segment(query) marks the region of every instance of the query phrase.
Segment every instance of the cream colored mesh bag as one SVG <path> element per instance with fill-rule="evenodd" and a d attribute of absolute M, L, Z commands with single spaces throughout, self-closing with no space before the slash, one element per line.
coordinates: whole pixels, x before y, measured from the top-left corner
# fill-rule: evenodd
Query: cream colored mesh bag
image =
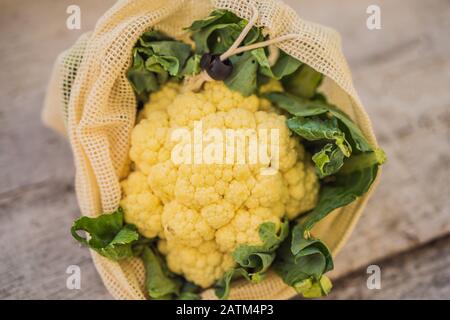
<path fill-rule="evenodd" d="M 188 36 L 182 28 L 190 25 L 192 21 L 207 16 L 215 8 L 230 10 L 242 18 L 251 19 L 253 7 L 245 0 L 119 0 L 98 22 L 93 32 L 82 36 L 72 48 L 61 54 L 56 62 L 50 83 L 43 113 L 43 120 L 49 126 L 68 135 L 73 150 L 76 168 L 76 191 L 82 215 L 95 216 L 101 213 L 114 211 L 118 207 L 121 196 L 119 180 L 127 164 L 130 135 L 136 117 L 136 102 L 134 92 L 125 75 L 131 63 L 131 51 L 138 37 L 151 27 L 161 30 L 178 39 L 186 40 Z M 271 38 L 290 33 L 300 34 L 298 38 L 280 43 L 276 46 L 327 76 L 321 88 L 332 103 L 336 104 L 357 123 L 371 144 L 376 146 L 376 141 L 367 115 L 353 87 L 351 74 L 341 50 L 340 37 L 334 30 L 301 20 L 291 8 L 276 0 L 253 0 L 253 5 L 259 10 L 259 18 L 256 25 L 265 27 Z M 138 258 L 117 263 L 92 252 L 96 267 L 110 293 L 117 299 L 144 299 L 144 271 L 142 262 Z M 326 242 L 335 256 L 346 240 L 358 218 L 371 192 L 369 192 L 346 207 L 336 210 L 314 228 L 314 235 Z M 288 299 L 296 293 L 274 274 L 270 274 L 263 282 L 256 284 L 238 281 L 231 290 L 230 299 Z M 214 292 L 210 289 L 202 293 L 203 299 L 215 299 Z"/>

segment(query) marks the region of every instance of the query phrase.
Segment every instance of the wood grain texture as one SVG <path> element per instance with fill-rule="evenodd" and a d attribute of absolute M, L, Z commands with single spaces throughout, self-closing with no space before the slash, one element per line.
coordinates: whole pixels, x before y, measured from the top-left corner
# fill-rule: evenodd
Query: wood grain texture
<path fill-rule="evenodd" d="M 351 273 L 342 278 L 338 279 L 334 284 L 337 289 L 333 291 L 326 299 L 448 299 L 450 296 L 450 287 L 448 283 L 450 280 L 450 237 L 445 237 L 417 248 L 412 251 L 403 253 L 384 260 L 374 262 L 380 269 L 381 280 L 380 285 L 380 289 L 368 289 L 367 282 L 369 275 L 366 268 Z"/>
<path fill-rule="evenodd" d="M 334 278 L 338 278 L 332 298 L 450 298 L 450 279 L 444 269 L 448 269 L 449 241 L 429 242 L 449 235 L 450 127 L 450 44 L 444 31 L 450 29 L 450 3 L 444 0 L 398 0 L 394 1 L 350 0 L 289 1 L 302 17 L 331 26 L 341 33 L 344 50 L 353 72 L 356 87 L 371 118 L 380 143 L 387 153 L 389 160 L 384 169 L 382 180 L 348 243 L 336 260 Z M 64 0 L 17 1 L 0 0 L 0 67 L 2 74 L 0 81 L 0 253 L 0 299 L 110 299 L 94 268 L 88 252 L 75 244 L 68 234 L 71 222 L 78 214 L 73 187 L 73 164 L 69 146 L 64 139 L 43 127 L 40 122 L 40 112 L 51 67 L 57 54 L 71 45 L 82 32 L 92 29 L 97 19 L 115 1 L 109 0 L 76 0 L 82 12 L 82 31 L 70 31 L 65 27 L 66 9 L 74 1 Z M 380 292 L 365 292 L 365 268 L 375 261 L 383 261 L 384 286 Z M 382 30 L 369 31 L 365 25 L 368 4 L 379 4 L 382 10 Z M 81 290 L 67 290 L 65 269 L 71 264 L 80 265 L 82 274 Z"/>
<path fill-rule="evenodd" d="M 88 250 L 80 247 L 68 236 L 72 221 L 78 214 L 72 182 L 55 179 L 44 183 L 31 185 L 26 188 L 20 188 L 2 195 L 0 202 L 2 213 L 0 217 L 0 233 L 2 237 L 0 248 L 2 255 L 0 262 L 0 298 L 29 299 L 75 299 L 80 298 L 100 299 L 109 298 L 93 265 Z M 67 268 L 71 265 L 79 265 L 81 272 L 81 290 L 70 290 L 66 288 Z"/>
<path fill-rule="evenodd" d="M 40 114 L 46 87 L 53 63 L 58 53 L 67 48 L 84 32 L 93 28 L 97 19 L 115 1 L 107 0 L 98 1 L 77 0 L 82 16 L 82 30 L 72 31 L 65 28 L 66 8 L 74 1 L 0 1 L 0 66 L 2 73 L 0 84 L 0 249 L 2 255 L 0 262 L 0 299 L 110 299 L 93 265 L 88 251 L 78 246 L 68 235 L 72 220 L 79 215 L 73 187 L 74 169 L 69 145 L 65 139 L 43 127 L 40 121 Z M 81 269 L 81 290 L 67 290 L 66 285 L 66 270 L 69 265 L 78 265 Z"/>

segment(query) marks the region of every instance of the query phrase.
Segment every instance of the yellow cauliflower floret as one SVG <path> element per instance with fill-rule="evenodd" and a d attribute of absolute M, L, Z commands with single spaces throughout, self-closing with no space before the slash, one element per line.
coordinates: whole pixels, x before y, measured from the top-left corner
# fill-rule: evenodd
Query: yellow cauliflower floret
<path fill-rule="evenodd" d="M 210 102 L 215 105 L 218 111 L 229 111 L 236 108 L 243 108 L 254 113 L 259 109 L 260 100 L 257 96 L 253 95 L 246 97 L 242 96 L 239 92 L 230 90 L 221 82 L 213 81 L 205 84 L 204 90 L 201 94 Z"/>
<path fill-rule="evenodd" d="M 130 158 L 134 164 L 133 171 L 122 183 L 123 197 L 121 204 L 124 209 L 126 222 L 135 224 L 143 235 L 150 237 L 159 237 L 158 249 L 166 256 L 169 269 L 202 287 L 209 287 L 222 277 L 226 271 L 235 266 L 231 253 L 240 245 L 260 245 L 259 228 L 263 222 L 271 222 L 279 227 L 284 216 L 292 219 L 314 207 L 318 198 L 319 183 L 312 164 L 303 147 L 286 126 L 286 119 L 267 100 L 259 98 L 255 95 L 244 97 L 239 93 L 228 89 L 222 82 L 213 81 L 205 84 L 204 89 L 198 93 L 184 92 L 179 84 L 170 83 L 152 95 L 140 115 L 140 120 L 132 132 Z M 255 137 L 268 159 L 254 159 L 251 155 L 251 143 L 244 143 L 239 150 L 239 141 L 233 141 L 231 145 L 237 148 L 234 153 L 228 154 L 228 133 L 241 131 L 245 133 L 242 143 Z M 203 130 L 212 129 L 224 139 L 205 138 L 200 143 L 205 161 L 200 163 L 195 161 L 198 151 L 191 145 L 198 122 Z M 185 162 L 174 161 L 173 155 L 177 147 L 191 160 Z M 181 128 L 185 129 L 180 141 L 173 141 L 172 133 Z M 216 145 L 225 146 L 225 153 L 217 153 Z M 267 88 L 277 88 L 278 83 L 268 83 Z M 273 128 L 277 133 L 272 136 Z"/>
<path fill-rule="evenodd" d="M 182 243 L 188 246 L 196 247 L 205 241 L 214 239 L 215 230 L 210 226 L 202 215 L 194 209 L 189 208 L 181 204 L 176 201 L 172 201 L 164 206 L 164 209 L 162 215 L 162 221 L 166 238 L 173 241 Z"/>
<path fill-rule="evenodd" d="M 121 205 L 125 212 L 125 218 L 128 223 L 131 223 L 137 226 L 140 233 L 146 237 L 151 238 L 158 236 L 164 237 L 161 221 L 161 216 L 163 208 L 159 198 L 153 194 L 147 182 L 147 178 L 143 173 L 136 171 L 130 174 L 127 179 L 122 182 L 123 198 L 121 201 Z"/>
<path fill-rule="evenodd" d="M 238 245 L 258 245 L 262 244 L 259 235 L 259 226 L 265 222 L 274 222 L 278 228 L 281 222 L 281 218 L 272 214 L 271 210 L 262 207 L 248 210 L 246 209 L 240 209 L 236 212 L 235 216 L 229 224 L 217 230 L 216 235 L 216 241 L 219 247 L 222 252 L 232 252 Z"/>
<path fill-rule="evenodd" d="M 192 127 L 194 121 L 202 119 L 206 115 L 216 112 L 216 108 L 214 104 L 205 99 L 204 97 L 193 92 L 187 92 L 177 96 L 169 106 L 168 106 L 167 110 L 170 118 L 170 122 L 172 126 L 188 127 Z"/>
<path fill-rule="evenodd" d="M 170 270 L 178 274 L 182 274 L 191 281 L 202 287 L 208 287 L 218 279 L 222 277 L 224 273 L 235 265 L 234 261 L 231 255 L 220 251 L 215 241 L 206 241 L 196 247 L 186 246 L 178 242 L 161 240 L 158 247 L 160 251 L 166 254 L 167 264 Z"/>
<path fill-rule="evenodd" d="M 292 219 L 298 216 L 298 212 L 305 212 L 314 208 L 316 204 L 318 195 L 319 183 L 315 172 L 315 168 L 309 160 L 305 162 L 299 162 L 292 168 L 284 174 L 285 179 L 288 183 L 289 187 L 289 199 L 286 205 L 286 214 L 289 219 Z"/>
<path fill-rule="evenodd" d="M 167 114 L 163 111 L 156 111 L 152 113 L 158 113 L 160 120 L 158 121 L 144 119 L 136 126 L 132 132 L 130 154 L 130 158 L 136 165 L 139 170 L 146 174 L 148 174 L 152 166 L 162 161 L 161 156 L 165 154 L 159 153 L 163 147 L 168 130 L 165 122 Z"/>
<path fill-rule="evenodd" d="M 156 164 L 150 168 L 148 178 L 148 182 L 151 188 L 154 192 L 160 198 L 163 203 L 169 203 L 173 198 L 175 186 L 178 178 L 178 171 L 170 160 L 166 161 L 161 163 Z"/>
<path fill-rule="evenodd" d="M 177 95 L 180 89 L 180 87 L 177 83 L 173 82 L 169 82 L 158 91 L 152 94 L 152 101 L 146 104 L 143 110 L 140 114 L 141 117 L 149 119 L 149 113 L 150 113 L 156 110 L 161 110 L 166 111 L 168 106 L 171 104 Z"/>
<path fill-rule="evenodd" d="M 211 204 L 206 206 L 202 208 L 201 213 L 202 216 L 209 225 L 214 229 L 218 229 L 230 222 L 230 220 L 235 216 L 234 207 L 228 202 L 223 200 L 219 202 L 221 203 Z"/>

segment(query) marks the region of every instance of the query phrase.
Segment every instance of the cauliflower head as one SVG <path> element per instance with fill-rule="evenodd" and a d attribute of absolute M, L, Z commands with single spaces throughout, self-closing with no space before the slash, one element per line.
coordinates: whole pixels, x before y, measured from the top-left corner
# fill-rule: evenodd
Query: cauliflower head
<path fill-rule="evenodd" d="M 312 164 L 303 147 L 286 126 L 286 118 L 267 101 L 254 95 L 247 97 L 229 89 L 221 82 L 207 82 L 200 93 L 184 92 L 180 84 L 169 82 L 157 92 L 153 93 L 138 118 L 138 123 L 132 131 L 130 157 L 132 164 L 131 173 L 122 182 L 123 197 L 121 202 L 127 222 L 136 225 L 140 233 L 149 238 L 159 237 L 158 249 L 165 255 L 169 269 L 203 288 L 209 287 L 222 277 L 226 271 L 236 266 L 231 254 L 239 245 L 260 245 L 261 241 L 258 231 L 261 223 L 272 222 L 279 227 L 283 218 L 291 219 L 315 207 L 318 198 L 319 182 Z M 231 162 L 213 163 L 177 163 L 171 158 L 175 147 L 188 147 L 188 142 L 175 142 L 172 135 L 175 129 L 186 128 L 185 138 L 193 138 L 196 123 L 201 122 L 204 129 L 214 129 L 224 133 L 229 129 L 254 129 L 257 135 L 263 129 L 278 129 L 279 164 L 276 173 L 269 175 L 263 174 L 262 169 L 271 167 L 271 162 L 236 161 L 239 154 L 234 154 Z M 204 152 L 212 142 L 201 141 Z M 246 155 L 250 145 L 244 145 Z M 272 153 L 267 143 L 267 154 Z"/>

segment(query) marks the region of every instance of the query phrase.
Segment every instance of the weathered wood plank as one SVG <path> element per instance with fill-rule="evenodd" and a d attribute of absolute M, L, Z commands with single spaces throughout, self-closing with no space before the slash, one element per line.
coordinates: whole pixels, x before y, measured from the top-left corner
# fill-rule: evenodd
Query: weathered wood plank
<path fill-rule="evenodd" d="M 82 8 L 82 31 L 71 31 L 65 28 L 66 8 L 72 1 L 1 1 L 0 24 L 2 44 L 0 48 L 0 67 L 2 71 L 0 86 L 0 249 L 2 255 L 0 262 L 0 298 L 5 299 L 87 299 L 110 299 L 93 265 L 88 251 L 79 247 L 69 236 L 70 223 L 78 214 L 73 185 L 74 171 L 70 149 L 66 140 L 43 127 L 40 121 L 40 114 L 46 86 L 52 65 L 58 53 L 71 45 L 81 33 L 91 29 L 98 18 L 114 1 L 110 0 L 96 1 L 78 0 L 77 4 Z M 73 264 L 81 267 L 81 290 L 66 289 L 67 267 Z"/>
<path fill-rule="evenodd" d="M 450 237 L 445 237 L 414 250 L 402 254 L 386 260 L 374 263 L 380 267 L 381 273 L 381 289 L 368 289 L 367 284 L 368 274 L 365 268 L 352 273 L 342 278 L 335 282 L 336 289 L 330 295 L 327 299 L 448 299 L 450 296 L 450 287 L 448 284 L 450 277 Z"/>
<path fill-rule="evenodd" d="M 42 126 L 40 115 L 46 87 L 53 63 L 58 54 L 73 44 L 82 33 L 92 29 L 100 15 L 115 2 L 111 0 L 91 1 L 84 0 L 75 2 L 81 7 L 82 30 L 67 30 L 66 25 L 66 8 L 72 1 L 8 1 L 1 2 L 0 19 L 0 26 L 2 43 L 0 47 L 0 64 L 2 72 L 0 83 L 0 95 L 1 99 L 0 110 L 0 193 L 30 184 L 39 183 L 56 178 L 71 178 L 73 174 L 70 149 L 66 141 Z"/>
<path fill-rule="evenodd" d="M 0 217 L 0 233 L 2 237 L 0 244 L 0 251 L 2 255 L 0 262 L 0 298 L 29 299 L 79 299 L 83 298 L 98 299 L 106 299 L 110 298 L 93 266 L 88 250 L 77 245 L 69 235 L 71 223 L 78 213 L 72 182 L 65 180 L 52 180 L 52 182 L 31 185 L 26 188 L 20 188 L 2 195 L 0 199 L 0 206 L 2 210 Z M 69 290 L 66 286 L 67 277 L 66 270 L 70 265 L 76 265 L 80 267 L 81 275 L 81 290 Z"/>

